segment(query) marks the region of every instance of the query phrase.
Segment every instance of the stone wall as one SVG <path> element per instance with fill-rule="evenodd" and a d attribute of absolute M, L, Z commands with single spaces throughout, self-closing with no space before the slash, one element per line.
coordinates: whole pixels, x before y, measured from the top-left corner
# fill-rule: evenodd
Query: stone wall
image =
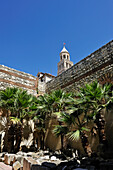
<path fill-rule="evenodd" d="M 70 68 L 46 84 L 46 92 L 50 92 L 53 90 L 59 89 L 59 88 L 63 89 L 67 91 L 72 91 L 77 90 L 79 86 L 83 86 L 85 84 L 83 83 L 88 83 L 92 81 L 97 80 L 101 82 L 102 83 L 110 82 L 113 83 L 113 44 L 113 40 L 111 41 L 97 50 Z"/>
<path fill-rule="evenodd" d="M 10 68 L 3 65 L 0 65 L 0 90 L 3 90 L 8 87 L 16 87 L 21 88 L 28 91 L 28 93 L 35 95 L 36 95 L 36 82 L 37 78 L 34 76 L 30 74 L 15 70 L 15 69 Z"/>

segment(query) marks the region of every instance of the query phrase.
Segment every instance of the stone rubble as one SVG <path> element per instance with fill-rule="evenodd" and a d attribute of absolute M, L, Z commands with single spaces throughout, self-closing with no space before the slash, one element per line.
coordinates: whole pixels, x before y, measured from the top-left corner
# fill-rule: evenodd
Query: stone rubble
<path fill-rule="evenodd" d="M 59 151 L 52 152 L 46 151 L 42 151 L 41 149 L 41 151 L 34 153 L 36 152 L 30 152 L 26 153 L 22 152 L 21 151 L 16 154 L 2 153 L 0 153 L 0 159 L 1 161 L 4 160 L 4 163 L 12 166 L 12 170 L 105 170 L 110 169 L 108 170 L 113 170 L 113 159 L 107 159 L 101 158 L 97 156 L 91 158 L 85 157 L 76 157 L 76 152 L 75 155 L 73 149 L 72 152 L 73 157 L 69 157 L 69 153 L 66 154 L 68 155 L 65 155 Z M 65 151 L 64 153 L 66 153 Z"/>

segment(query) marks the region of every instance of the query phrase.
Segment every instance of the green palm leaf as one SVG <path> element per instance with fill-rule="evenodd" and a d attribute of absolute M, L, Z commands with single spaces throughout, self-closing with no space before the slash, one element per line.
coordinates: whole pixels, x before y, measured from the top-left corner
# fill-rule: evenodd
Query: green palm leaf
<path fill-rule="evenodd" d="M 67 135 L 69 135 L 69 139 L 78 141 L 80 138 L 80 130 L 76 130 L 76 131 L 68 133 Z"/>

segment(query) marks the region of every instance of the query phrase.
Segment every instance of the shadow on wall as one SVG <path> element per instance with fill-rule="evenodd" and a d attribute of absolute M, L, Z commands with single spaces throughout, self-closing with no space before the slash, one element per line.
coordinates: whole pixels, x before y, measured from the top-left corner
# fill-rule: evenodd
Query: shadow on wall
<path fill-rule="evenodd" d="M 52 131 L 55 125 L 58 125 L 56 118 L 51 118 L 46 121 L 46 128 L 45 141 L 44 139 L 45 145 L 46 147 L 51 149 L 53 150 L 57 150 L 61 149 L 61 139 L 59 136 L 58 138 L 54 135 Z M 33 137 L 34 127 L 34 123 L 31 119 L 29 122 L 25 121 L 24 124 L 25 124 L 23 130 L 23 139 L 21 143 L 21 146 L 24 145 L 29 148 L 33 143 Z M 107 112 L 105 113 L 106 125 L 106 135 L 108 140 L 108 144 L 111 152 L 111 150 L 113 150 L 113 116 L 113 105 L 111 109 L 107 114 Z M 5 131 L 5 127 L 7 122 L 7 120 L 5 116 L 5 111 L 4 114 L 2 110 L 0 110 L 0 126 L 1 142 L 1 147 L 3 147 L 3 139 Z M 82 145 L 80 141 L 81 140 L 77 141 L 68 140 L 68 142 L 67 142 L 69 146 L 78 150 L 82 153 L 84 153 L 84 151 L 82 147 Z M 97 147 L 99 143 L 98 136 L 95 138 L 91 136 L 91 133 L 88 134 L 89 138 L 89 141 L 91 145 L 93 151 L 96 151 Z M 89 124 L 88 126 L 91 130 L 91 128 L 93 125 L 94 124 Z"/>
<path fill-rule="evenodd" d="M 109 111 L 105 113 L 106 125 L 106 134 L 108 141 L 108 145 L 110 149 L 110 151 L 113 150 L 113 105 Z"/>
<path fill-rule="evenodd" d="M 58 125 L 58 123 L 56 119 L 54 118 L 47 120 L 46 124 L 47 128 L 45 139 L 45 143 L 46 147 L 48 147 L 53 150 L 57 150 L 61 149 L 61 139 L 60 137 L 56 137 L 52 132 L 53 129 L 55 125 Z M 80 140 L 78 141 L 77 141 L 73 140 L 75 141 L 69 140 L 68 137 L 66 142 L 69 147 L 74 148 L 80 151 L 80 153 L 84 153 L 84 151 Z M 89 135 L 89 140 L 93 151 L 97 151 L 96 150 L 99 143 L 98 136 L 95 138 L 92 137 L 89 131 L 88 137 Z M 92 128 L 93 124 L 92 125 L 90 122 L 89 127 Z"/>
<path fill-rule="evenodd" d="M 60 137 L 57 138 L 57 136 L 56 138 L 52 131 L 53 130 L 55 125 L 58 125 L 58 121 L 57 123 L 56 119 L 52 118 L 50 119 L 48 119 L 46 123 L 46 127 L 47 131 L 46 129 L 45 142 L 45 146 L 53 150 L 59 150 L 61 147 Z"/>

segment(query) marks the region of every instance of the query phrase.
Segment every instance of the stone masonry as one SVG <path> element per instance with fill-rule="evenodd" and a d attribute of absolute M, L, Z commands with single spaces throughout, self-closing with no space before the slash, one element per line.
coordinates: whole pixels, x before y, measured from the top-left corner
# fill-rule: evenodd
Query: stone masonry
<path fill-rule="evenodd" d="M 18 87 L 28 91 L 28 93 L 35 95 L 37 95 L 37 90 L 42 92 L 41 94 L 45 93 L 46 92 L 48 93 L 52 91 L 52 90 L 61 89 L 68 91 L 74 91 L 78 89 L 79 87 L 84 85 L 84 83 L 89 83 L 95 80 L 97 80 L 101 83 L 103 84 L 107 82 L 112 83 L 113 83 L 113 40 L 108 43 L 100 48 L 96 51 L 91 54 L 65 71 L 60 74 L 49 81 L 40 82 L 38 77 L 33 76 L 33 75 L 10 68 L 3 65 L 0 65 L 0 90 L 2 90 L 6 88 L 7 87 Z"/>
<path fill-rule="evenodd" d="M 108 43 L 100 48 L 96 51 L 91 54 L 64 72 L 56 77 L 52 80 L 46 83 L 46 92 L 51 92 L 52 90 L 61 89 L 68 91 L 73 91 L 77 90 L 79 86 L 83 86 L 85 82 L 86 83 L 89 83 L 95 80 L 97 80 L 101 83 L 103 84 L 107 82 L 113 83 L 113 40 Z"/>
<path fill-rule="evenodd" d="M 8 87 L 16 87 L 21 88 L 28 91 L 28 93 L 35 95 L 36 95 L 36 89 L 37 77 L 34 76 L 30 74 L 15 70 L 15 69 L 10 68 L 3 65 L 0 65 L 0 90 L 3 90 Z"/>

